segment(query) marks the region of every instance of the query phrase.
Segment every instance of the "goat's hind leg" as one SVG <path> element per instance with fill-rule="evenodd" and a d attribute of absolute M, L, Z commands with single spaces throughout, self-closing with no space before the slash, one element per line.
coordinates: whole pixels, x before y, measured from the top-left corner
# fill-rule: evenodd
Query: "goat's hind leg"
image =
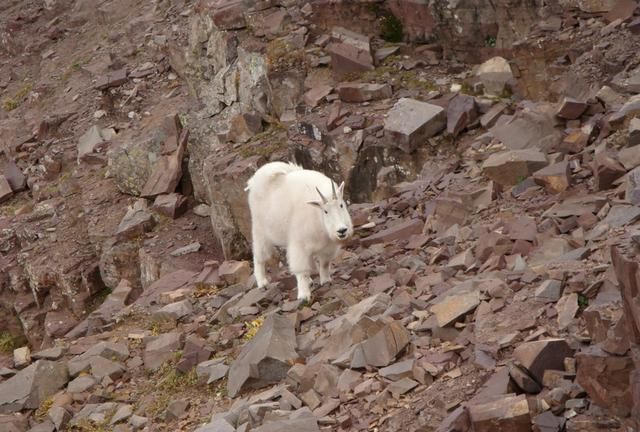
<path fill-rule="evenodd" d="M 254 229 L 252 232 L 252 246 L 254 269 L 254 274 L 258 287 L 265 287 L 269 282 L 266 273 L 266 264 L 271 258 L 273 254 L 273 246 L 260 234 L 258 229 Z"/>

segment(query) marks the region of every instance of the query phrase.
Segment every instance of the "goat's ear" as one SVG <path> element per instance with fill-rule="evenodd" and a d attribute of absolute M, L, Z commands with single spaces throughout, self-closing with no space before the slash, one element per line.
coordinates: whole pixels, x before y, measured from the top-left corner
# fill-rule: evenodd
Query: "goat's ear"
<path fill-rule="evenodd" d="M 313 206 L 320 208 L 322 208 L 322 203 L 319 201 L 308 201 L 307 204 Z"/>
<path fill-rule="evenodd" d="M 344 187 L 345 185 L 344 180 L 340 185 L 337 192 L 338 196 L 338 197 L 342 198 L 343 197 Z"/>

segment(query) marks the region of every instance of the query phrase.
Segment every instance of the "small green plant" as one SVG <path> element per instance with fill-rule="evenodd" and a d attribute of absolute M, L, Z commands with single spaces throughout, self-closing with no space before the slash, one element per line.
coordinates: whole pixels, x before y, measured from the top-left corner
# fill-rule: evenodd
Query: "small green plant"
<path fill-rule="evenodd" d="M 402 42 L 403 38 L 403 26 L 401 21 L 397 17 L 390 13 L 387 13 L 382 17 L 381 22 L 381 37 L 386 41 L 395 43 Z"/>
<path fill-rule="evenodd" d="M 496 37 L 492 36 L 487 36 L 485 39 L 485 46 L 488 47 L 495 48 L 497 43 L 497 41 Z"/>
<path fill-rule="evenodd" d="M 516 179 L 517 184 L 519 184 L 525 181 L 527 177 L 522 175 L 519 175 Z"/>
<path fill-rule="evenodd" d="M 578 304 L 580 309 L 585 309 L 589 304 L 589 299 L 585 296 L 582 294 L 578 294 Z"/>

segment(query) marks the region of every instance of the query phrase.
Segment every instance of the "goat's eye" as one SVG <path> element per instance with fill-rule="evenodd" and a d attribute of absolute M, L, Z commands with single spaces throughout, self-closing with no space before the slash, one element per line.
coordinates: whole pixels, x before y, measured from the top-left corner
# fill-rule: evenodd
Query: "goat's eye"
<path fill-rule="evenodd" d="M 340 208 L 343 208 L 343 204 L 342 205 L 341 203 Z"/>
<path fill-rule="evenodd" d="M 328 211 L 325 210 L 324 213 L 327 214 L 328 214 Z"/>

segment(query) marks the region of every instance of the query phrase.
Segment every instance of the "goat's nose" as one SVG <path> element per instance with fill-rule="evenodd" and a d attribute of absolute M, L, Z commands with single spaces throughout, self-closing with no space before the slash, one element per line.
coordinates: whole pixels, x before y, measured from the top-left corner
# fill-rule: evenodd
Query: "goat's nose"
<path fill-rule="evenodd" d="M 337 230 L 338 234 L 342 235 L 346 234 L 347 230 L 347 228 L 341 228 Z"/>

